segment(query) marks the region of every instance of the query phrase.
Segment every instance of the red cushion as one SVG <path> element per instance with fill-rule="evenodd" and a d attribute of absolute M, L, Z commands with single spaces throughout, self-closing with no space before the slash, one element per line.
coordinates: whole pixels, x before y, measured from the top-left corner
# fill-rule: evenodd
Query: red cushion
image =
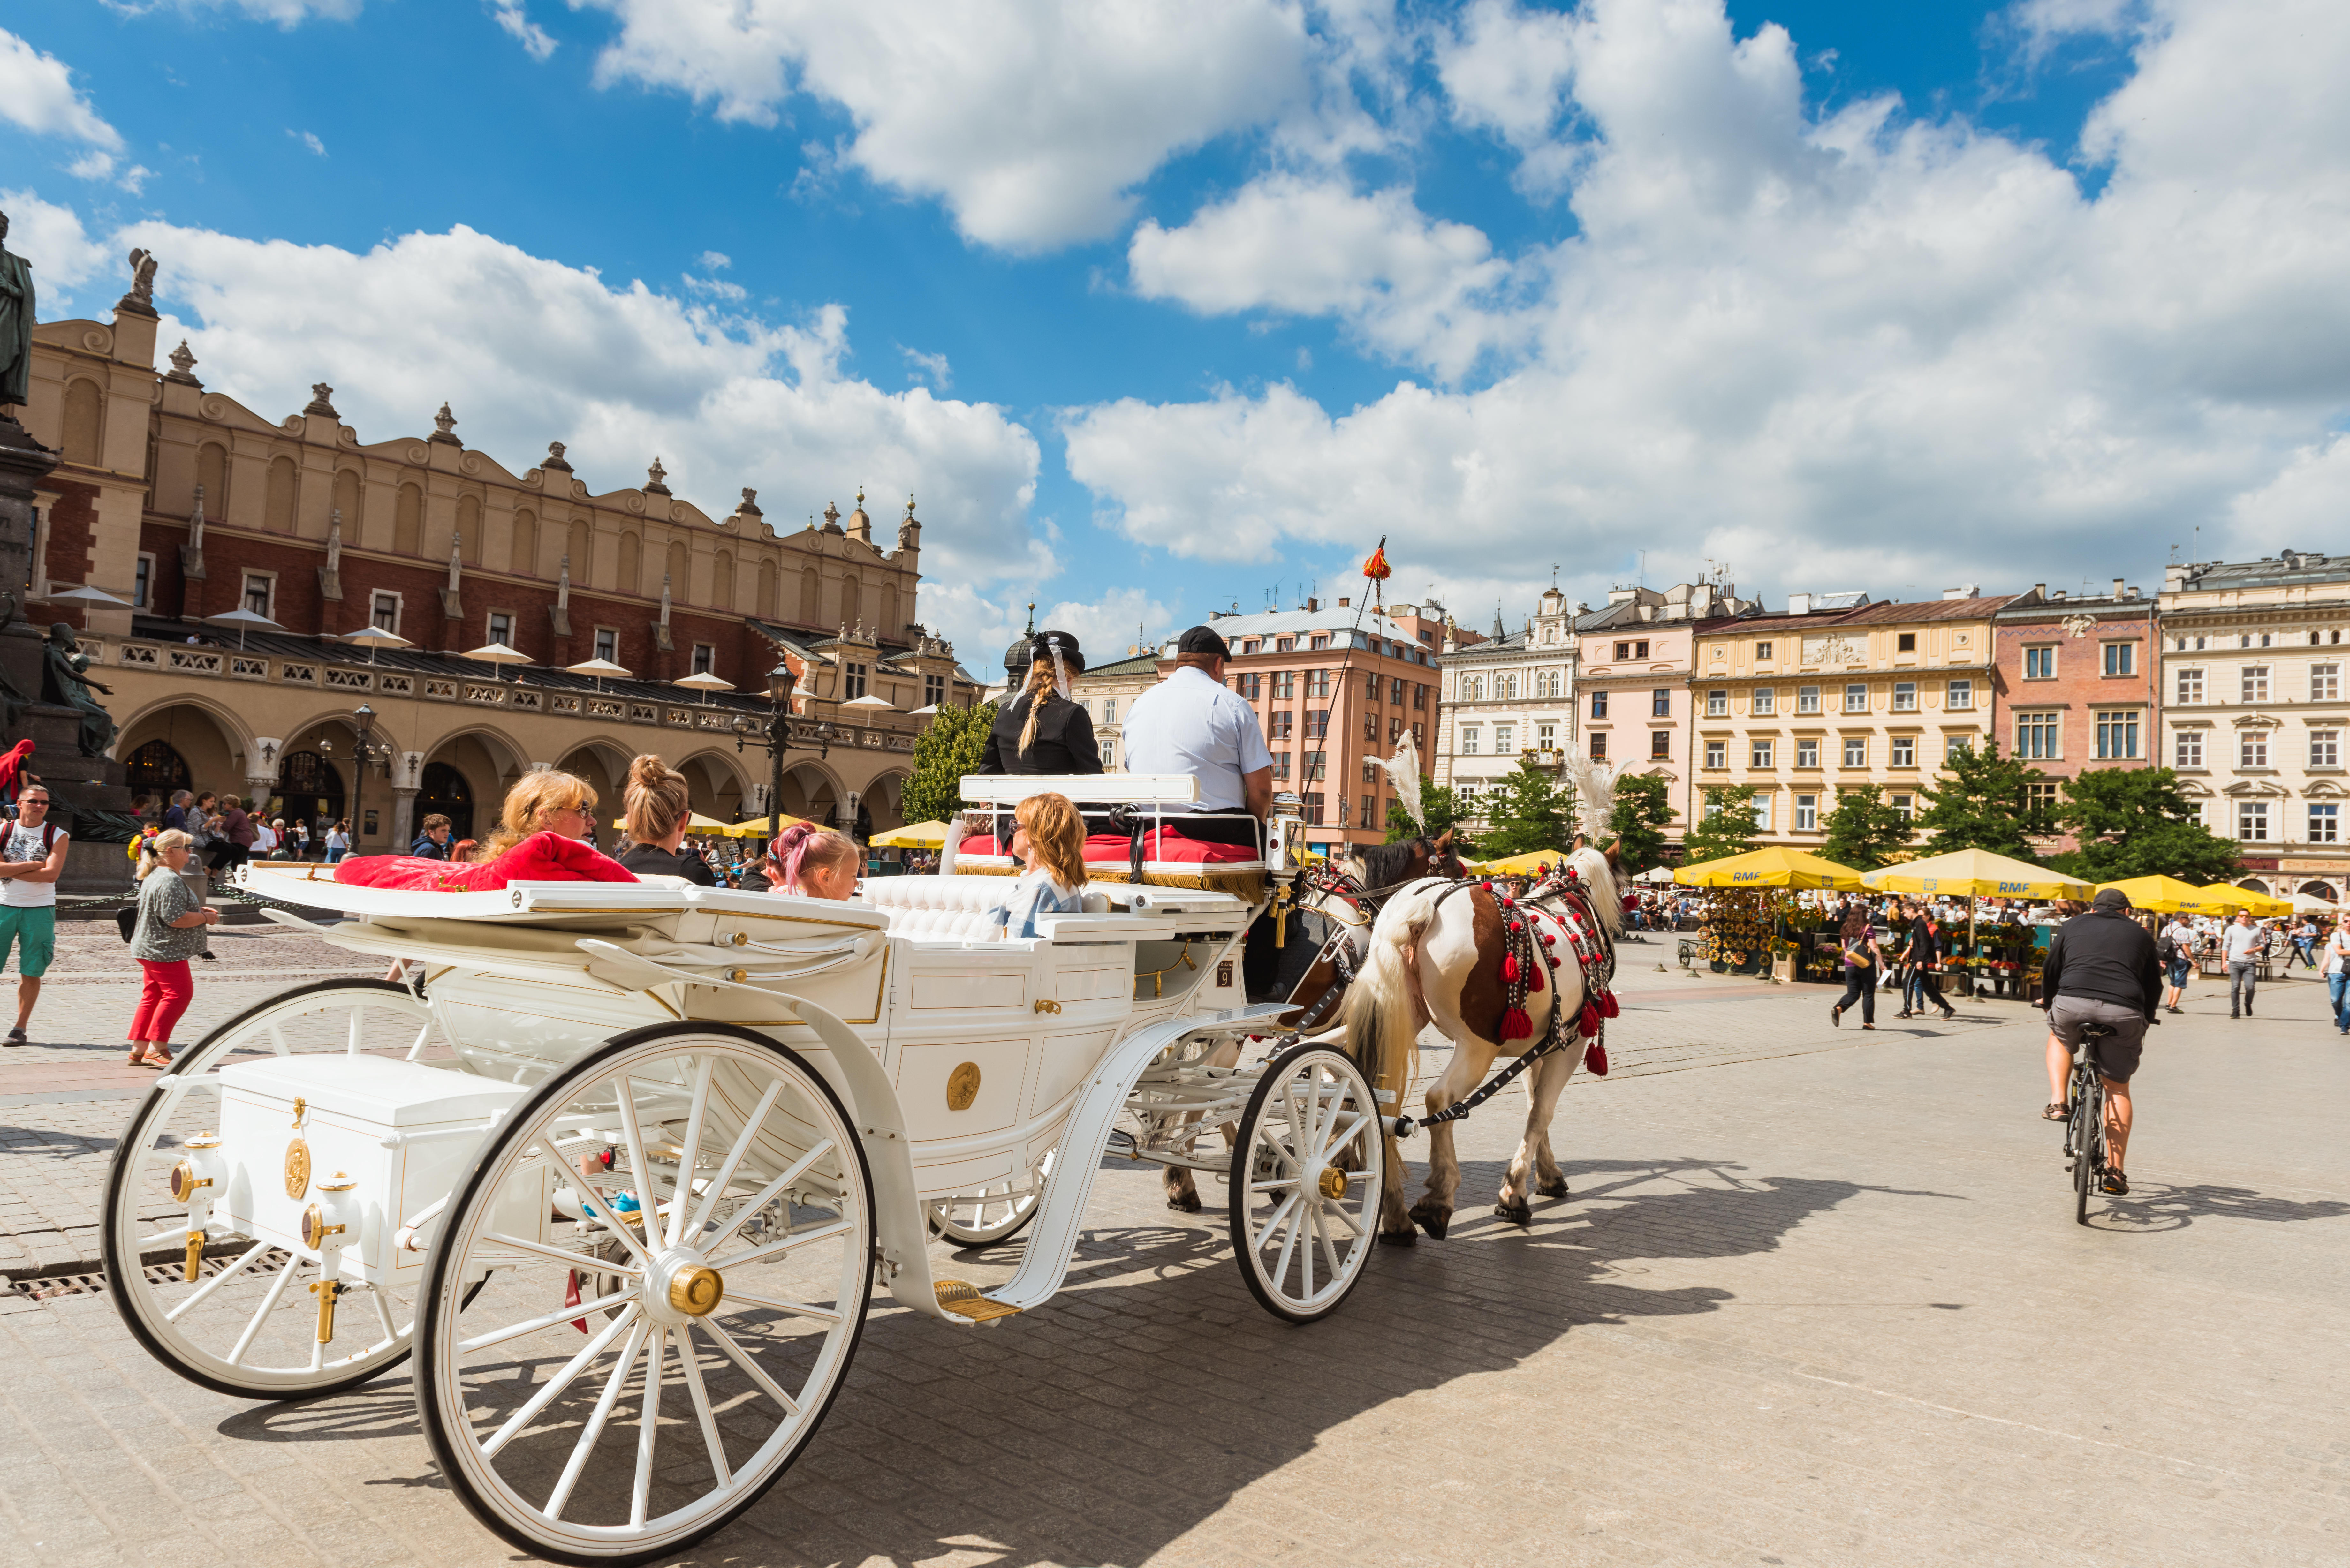
<path fill-rule="evenodd" d="M 1149 831 L 1145 836 L 1145 859 L 1147 867 L 1259 865 L 1261 857 L 1253 846 L 1210 843 L 1191 839 L 1171 827 Z M 1124 867 L 1130 864 L 1131 842 L 1125 835 L 1097 834 L 1087 836 L 1084 856 L 1087 866 Z M 975 836 L 965 839 L 957 852 L 960 858 L 1009 860 L 1008 849 L 999 846 L 993 837 Z"/>
<path fill-rule="evenodd" d="M 486 864 L 462 864 L 420 857 L 389 856 L 343 859 L 336 867 L 336 881 L 360 886 L 409 890 L 453 891 L 497 890 L 517 881 L 636 882 L 636 875 L 584 842 L 546 830 L 525 838 Z"/>

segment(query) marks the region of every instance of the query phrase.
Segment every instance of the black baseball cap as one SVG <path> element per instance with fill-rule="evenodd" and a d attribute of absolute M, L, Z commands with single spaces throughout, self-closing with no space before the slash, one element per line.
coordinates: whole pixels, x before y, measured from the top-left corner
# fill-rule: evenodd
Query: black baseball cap
<path fill-rule="evenodd" d="M 1208 626 L 1198 625 L 1185 630 L 1178 639 L 1177 649 L 1179 655 L 1203 655 L 1221 659 L 1229 658 L 1229 646 L 1222 637 Z"/>
<path fill-rule="evenodd" d="M 2116 912 L 2132 909 L 2131 901 L 2126 892 L 2116 888 L 2106 888 L 2096 892 L 2092 902 L 2092 909 L 2100 912 Z"/>

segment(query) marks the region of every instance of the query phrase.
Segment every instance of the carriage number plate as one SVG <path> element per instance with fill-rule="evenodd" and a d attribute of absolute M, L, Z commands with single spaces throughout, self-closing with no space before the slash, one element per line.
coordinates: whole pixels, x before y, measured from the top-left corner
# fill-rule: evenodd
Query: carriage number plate
<path fill-rule="evenodd" d="M 1229 988 L 1232 984 L 1233 975 L 1233 965 L 1231 960 L 1218 961 L 1216 976 L 1216 985 L 1220 988 Z"/>

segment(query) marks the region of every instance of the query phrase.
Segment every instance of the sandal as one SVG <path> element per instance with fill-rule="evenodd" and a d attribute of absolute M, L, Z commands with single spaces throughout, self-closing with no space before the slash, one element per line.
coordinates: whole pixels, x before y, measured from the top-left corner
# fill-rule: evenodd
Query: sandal
<path fill-rule="evenodd" d="M 145 1052 L 138 1064 L 167 1069 L 173 1065 L 173 1059 L 168 1049 L 150 1048 Z"/>
<path fill-rule="evenodd" d="M 2108 1169 L 2103 1174 L 2102 1191 L 2109 1196 L 2126 1196 L 2130 1191 L 2125 1173 L 2118 1169 Z"/>
<path fill-rule="evenodd" d="M 2043 1119 L 2054 1122 L 2064 1122 L 2069 1118 L 2069 1110 L 2064 1102 L 2051 1102 L 2043 1110 L 2042 1114 Z"/>

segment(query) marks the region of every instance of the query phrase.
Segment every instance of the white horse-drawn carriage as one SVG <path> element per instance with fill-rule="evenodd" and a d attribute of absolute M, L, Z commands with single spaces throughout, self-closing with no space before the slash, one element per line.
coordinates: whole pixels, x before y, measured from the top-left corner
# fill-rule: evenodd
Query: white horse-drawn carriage
<path fill-rule="evenodd" d="M 1295 809 L 1276 809 L 1265 860 L 1088 883 L 1082 913 L 1042 919 L 1037 939 L 1000 940 L 983 918 L 1006 884 L 984 874 L 871 879 L 856 903 L 648 883 L 539 882 L 480 892 L 392 891 L 338 883 L 326 867 L 255 864 L 244 885 L 281 902 L 342 912 L 319 936 L 348 950 L 408 960 L 418 986 L 346 979 L 296 988 L 252 1009 L 186 1052 L 137 1111 L 113 1161 L 104 1215 L 109 1281 L 130 1330 L 156 1355 L 207 1387 L 260 1399 L 317 1397 L 375 1378 L 411 1355 L 422 1425 L 446 1481 L 485 1524 L 519 1547 L 567 1562 L 636 1561 L 697 1541 L 752 1505 L 808 1442 L 844 1380 L 878 1280 L 909 1310 L 965 1330 L 1041 1306 L 1059 1287 L 1106 1152 L 1224 1176 L 1238 1266 L 1266 1308 L 1302 1322 L 1335 1310 L 1364 1269 L 1382 1198 L 1378 1092 L 1343 1051 L 1307 1042 L 1244 1066 L 1247 1042 L 1280 1035 L 1285 1009 L 1245 1004 L 1238 963 L 1243 935 L 1295 872 Z M 1052 788 L 1091 801 L 1125 796 L 1143 815 L 1191 795 L 1189 779 L 969 779 L 973 800 Z M 1025 1228 L 1028 1242 L 1009 1281 L 986 1290 L 935 1274 L 931 1241 L 999 1241 Z"/>

